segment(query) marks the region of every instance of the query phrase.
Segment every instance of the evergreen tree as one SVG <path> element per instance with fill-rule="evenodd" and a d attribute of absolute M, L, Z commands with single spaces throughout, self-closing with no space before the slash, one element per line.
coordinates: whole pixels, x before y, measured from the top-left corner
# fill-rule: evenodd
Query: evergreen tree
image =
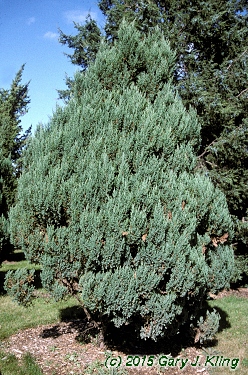
<path fill-rule="evenodd" d="M 66 54 L 70 59 L 72 63 L 79 66 L 84 70 L 86 69 L 90 62 L 94 61 L 97 52 L 99 48 L 101 35 L 100 29 L 98 27 L 96 21 L 92 19 L 89 14 L 86 18 L 85 24 L 81 25 L 77 23 L 73 23 L 78 32 L 77 36 L 68 36 L 59 29 L 60 37 L 59 41 L 64 45 L 66 45 L 74 50 L 73 55 Z"/>
<path fill-rule="evenodd" d="M 30 102 L 28 95 L 28 84 L 22 84 L 21 82 L 24 65 L 23 65 L 16 75 L 9 90 L 4 89 L 0 89 L 0 254 L 1 252 L 0 259 L 11 247 L 9 242 L 8 221 L 8 215 L 10 207 L 14 204 L 17 185 L 17 179 L 19 176 L 22 168 L 21 161 L 21 155 L 31 128 L 26 131 L 25 134 L 21 134 L 22 130 L 20 117 L 26 113 L 27 107 Z"/>
<path fill-rule="evenodd" d="M 233 269 L 233 252 L 230 245 L 233 234 L 233 226 L 224 195 L 215 187 L 207 176 L 194 172 L 197 161 L 196 154 L 200 145 L 200 126 L 194 109 L 186 110 L 172 85 L 175 55 L 158 29 L 146 36 L 135 29 L 134 25 L 123 23 L 113 46 L 103 41 L 94 61 L 86 71 L 77 74 L 73 88 L 73 95 L 66 107 L 57 109 L 49 124 L 38 128 L 25 153 L 23 173 L 19 180 L 17 205 L 11 210 L 11 231 L 16 243 L 22 246 L 28 260 L 42 264 L 41 281 L 57 300 L 70 293 L 79 296 L 87 316 L 102 324 L 102 330 L 111 322 L 117 327 L 134 322 L 141 338 L 155 340 L 166 335 L 173 335 L 186 324 L 197 322 L 200 307 L 210 292 L 214 293 L 228 286 Z M 17 279 L 11 272 L 6 279 L 6 286 L 16 287 Z M 217 317 L 207 313 L 207 319 L 216 321 Z M 205 326 L 203 335 L 210 335 Z M 204 325 L 200 318 L 199 329 Z"/>
<path fill-rule="evenodd" d="M 208 169 L 215 182 L 228 197 L 229 210 L 241 219 L 246 213 L 248 198 L 247 188 L 248 178 L 246 166 L 248 161 L 247 148 L 248 128 L 247 130 L 248 92 L 247 84 L 248 78 L 247 64 L 248 52 L 248 30 L 247 25 L 248 9 L 246 0 L 216 1 L 210 0 L 206 2 L 192 1 L 191 2 L 170 0 L 166 1 L 146 0 L 131 2 L 127 0 L 99 0 L 99 6 L 106 18 L 105 32 L 108 38 L 114 40 L 117 35 L 118 28 L 123 18 L 130 21 L 134 20 L 136 27 L 143 32 L 153 30 L 154 26 L 159 25 L 165 36 L 169 38 L 172 47 L 177 53 L 177 64 L 175 72 L 175 83 L 186 107 L 193 106 L 196 110 L 201 120 L 202 128 L 201 134 L 202 142 L 199 154 L 201 160 Z M 235 148 L 231 145 L 235 140 Z M 225 150 L 223 154 L 223 143 Z M 228 184 L 226 177 L 228 173 Z M 237 155 L 237 146 L 239 150 Z"/>
<path fill-rule="evenodd" d="M 130 21 L 134 20 L 136 27 L 144 33 L 158 25 L 170 42 L 177 55 L 177 62 L 174 78 L 174 82 L 186 108 L 192 107 L 196 109 L 202 125 L 201 136 L 202 140 L 198 155 L 199 162 L 198 166 L 208 173 L 215 185 L 219 187 L 226 195 L 229 209 L 236 223 L 235 238 L 236 254 L 247 254 L 248 222 L 248 173 L 247 169 L 248 159 L 248 129 L 247 124 L 248 102 L 248 72 L 247 68 L 248 58 L 248 30 L 247 19 L 248 15 L 247 0 L 218 1 L 210 0 L 206 2 L 165 0 L 161 1 L 153 0 L 146 0 L 131 2 L 127 0 L 99 0 L 99 6 L 106 18 L 105 30 L 108 40 L 115 40 L 117 36 L 117 31 L 123 17 Z M 240 262 L 247 267 L 247 258 Z M 248 282 L 248 272 L 246 271 L 246 282 Z M 244 267 L 239 268 L 242 275 Z"/>
<path fill-rule="evenodd" d="M 162 13 L 165 8 L 164 2 L 147 0 L 143 1 L 115 0 L 100 0 L 98 3 L 99 7 L 106 19 L 105 31 L 107 40 L 113 41 L 117 38 L 118 32 L 119 27 L 124 17 L 127 22 L 134 22 L 137 29 L 145 33 L 152 31 L 156 26 L 163 22 Z"/>
<path fill-rule="evenodd" d="M 7 209 L 6 194 L 6 189 L 9 196 L 9 183 L 13 181 L 13 174 L 12 176 L 13 171 L 10 159 L 4 157 L 0 147 L 0 216 L 0 262 L 4 256 L 5 256 L 6 252 L 12 249 L 10 242 L 9 227 L 7 217 L 7 213 L 8 213 Z"/>
<path fill-rule="evenodd" d="M 100 45 L 101 35 L 100 29 L 98 27 L 96 21 L 92 19 L 90 15 L 88 15 L 84 25 L 81 25 L 77 23 L 73 23 L 78 33 L 76 36 L 69 36 L 65 34 L 60 30 L 60 38 L 59 40 L 61 44 L 66 45 L 74 50 L 73 54 L 64 54 L 71 59 L 72 64 L 79 65 L 83 72 L 88 66 L 90 62 L 94 61 L 95 57 Z M 59 98 L 64 100 L 66 102 L 70 99 L 70 95 L 72 91 L 73 81 L 70 77 L 66 76 L 66 82 L 68 89 L 66 90 L 58 90 Z"/>

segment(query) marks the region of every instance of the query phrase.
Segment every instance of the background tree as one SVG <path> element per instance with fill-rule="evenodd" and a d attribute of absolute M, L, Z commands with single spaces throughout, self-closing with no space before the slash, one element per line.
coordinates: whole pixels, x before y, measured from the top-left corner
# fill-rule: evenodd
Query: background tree
<path fill-rule="evenodd" d="M 152 31 L 157 24 L 164 34 L 170 41 L 172 47 L 176 52 L 176 63 L 174 73 L 174 83 L 186 108 L 195 107 L 201 123 L 201 146 L 198 153 L 199 166 L 226 195 L 229 208 L 236 224 L 236 234 L 234 242 L 237 249 L 236 254 L 247 254 L 248 226 L 247 222 L 248 192 L 248 174 L 246 165 L 248 164 L 248 131 L 247 124 L 248 102 L 248 74 L 247 65 L 248 53 L 247 0 L 220 1 L 210 0 L 206 2 L 166 0 L 162 1 L 152 0 L 133 1 L 125 0 L 99 0 L 99 7 L 106 18 L 105 37 L 111 44 L 117 37 L 118 29 L 123 18 L 134 22 L 137 29 L 145 33 Z M 77 42 L 77 54 L 80 49 L 80 36 Z M 69 45 L 70 37 L 66 37 Z"/>
<path fill-rule="evenodd" d="M 0 89 L 0 254 L 0 259 L 4 257 L 11 248 L 11 245 L 9 241 L 8 218 L 9 209 L 14 204 L 17 185 L 17 180 L 20 174 L 22 166 L 21 161 L 22 151 L 25 146 L 27 138 L 31 131 L 31 127 L 23 134 L 21 134 L 22 130 L 20 117 L 26 113 L 27 107 L 30 102 L 28 95 L 28 87 L 29 83 L 25 84 L 21 83 L 24 64 L 16 75 L 9 90 L 5 89 Z"/>
<path fill-rule="evenodd" d="M 101 32 L 97 25 L 96 21 L 92 19 L 90 15 L 88 15 L 84 25 L 81 25 L 77 23 L 74 23 L 74 26 L 78 33 L 76 36 L 69 36 L 65 34 L 59 29 L 60 37 L 59 39 L 60 43 L 74 50 L 73 54 L 64 54 L 71 59 L 72 64 L 79 65 L 83 72 L 88 66 L 90 62 L 94 61 L 95 57 L 100 45 L 101 36 Z M 67 76 L 66 77 L 66 82 L 68 89 L 66 90 L 58 90 L 59 98 L 65 100 L 63 101 L 68 101 L 70 97 L 72 91 L 73 79 Z"/>
<path fill-rule="evenodd" d="M 232 222 L 224 196 L 212 183 L 208 177 L 195 172 L 197 160 L 196 154 L 200 144 L 200 127 L 195 110 L 186 110 L 172 85 L 175 55 L 158 29 L 146 36 L 124 22 L 113 46 L 102 42 L 94 62 L 88 69 L 76 76 L 72 96 L 66 107 L 57 109 L 48 126 L 38 128 L 25 153 L 24 170 L 18 185 L 18 197 L 16 205 L 11 211 L 11 231 L 17 245 L 22 246 L 29 261 L 41 264 L 42 268 L 41 279 L 44 287 L 58 299 L 70 293 L 79 297 L 88 317 L 101 323 L 102 331 L 110 323 L 117 327 L 133 323 L 141 337 L 155 340 L 166 335 L 174 335 L 181 327 L 198 322 L 200 306 L 210 291 L 214 293 L 228 286 L 233 269 L 233 251 L 230 245 L 233 234 Z M 202 334 L 209 337 L 218 317 L 207 313 L 207 329 Z M 14 288 L 19 281 L 10 272 L 5 283 Z"/>

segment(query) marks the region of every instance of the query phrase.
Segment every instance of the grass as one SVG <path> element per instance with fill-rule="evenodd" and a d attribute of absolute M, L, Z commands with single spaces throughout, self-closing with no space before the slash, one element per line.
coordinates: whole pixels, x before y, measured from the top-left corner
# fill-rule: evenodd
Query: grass
<path fill-rule="evenodd" d="M 11 335 L 21 330 L 34 327 L 41 325 L 56 323 L 61 320 L 61 310 L 69 310 L 79 304 L 74 298 L 70 298 L 65 301 L 57 302 L 50 300 L 46 300 L 43 298 L 36 298 L 31 306 L 26 308 L 18 305 L 14 302 L 13 302 L 9 296 L 0 296 L 0 340 L 3 340 L 7 338 Z"/>
<path fill-rule="evenodd" d="M 16 270 L 20 268 L 24 268 L 31 269 L 40 270 L 41 268 L 39 265 L 31 264 L 26 260 L 22 260 L 22 261 L 11 263 L 3 263 L 1 267 L 0 268 L 0 272 L 6 273 L 7 271 L 12 270 Z"/>
<path fill-rule="evenodd" d="M 21 330 L 35 327 L 42 325 L 57 323 L 63 319 L 72 316 L 72 311 L 76 312 L 76 308 L 80 304 L 73 298 L 69 298 L 65 301 L 57 302 L 43 296 L 45 291 L 41 289 L 38 289 L 38 298 L 36 298 L 31 306 L 25 308 L 12 301 L 10 297 L 3 293 L 2 287 L 5 274 L 10 270 L 15 270 L 22 268 L 35 269 L 39 276 L 40 266 L 30 264 L 25 260 L 19 260 L 16 262 L 4 262 L 0 268 L 0 289 L 2 293 L 0 296 L 0 342 Z M 28 353 L 24 356 L 21 362 L 13 355 L 6 352 L 0 348 L 0 375 L 43 375 L 42 371 L 36 363 L 33 357 Z M 21 253 L 17 252 L 13 256 L 21 257 Z M 37 285 L 40 284 L 38 279 Z"/>
<path fill-rule="evenodd" d="M 223 356 L 223 358 L 239 358 L 239 364 L 235 370 L 235 374 L 240 375 L 246 375 L 248 372 L 248 336 L 247 332 L 248 326 L 248 318 L 247 311 L 248 301 L 247 299 L 234 296 L 227 297 L 209 302 L 209 304 L 219 312 L 222 318 L 219 332 L 216 337 L 218 345 L 206 348 L 205 355 L 216 355 Z M 223 367 L 210 367 L 209 370 L 210 374 L 215 374 L 230 375 L 234 371 L 227 367 Z"/>
<path fill-rule="evenodd" d="M 114 368 L 114 367 L 110 369 L 106 368 L 106 366 L 101 362 L 97 360 L 94 361 L 85 368 L 85 374 L 90 375 L 128 375 L 128 373 L 126 369 L 121 367 L 119 368 Z"/>
<path fill-rule="evenodd" d="M 9 259 L 9 261 L 6 261 L 1 264 L 0 262 L 0 295 L 4 293 L 3 285 L 5 276 L 8 271 L 12 270 L 14 271 L 21 268 L 25 268 L 29 270 L 31 269 L 35 269 L 35 285 L 38 289 L 39 288 L 41 287 L 39 275 L 41 270 L 40 266 L 35 264 L 31 264 L 26 260 L 25 260 L 23 252 L 17 250 L 12 254 L 10 254 Z"/>
<path fill-rule="evenodd" d="M 51 324 L 59 322 L 62 314 L 62 318 L 71 317 L 66 315 L 66 310 L 70 316 L 72 308 L 80 305 L 77 300 L 73 298 L 69 298 L 66 300 L 60 302 L 56 302 L 49 298 L 42 297 L 45 291 L 40 288 L 40 283 L 39 276 L 40 266 L 31 264 L 24 260 L 24 254 L 20 251 L 15 251 L 11 258 L 12 261 L 3 263 L 0 268 L 0 288 L 2 294 L 0 294 L 0 341 L 5 339 L 21 330 L 28 328 L 36 327 L 40 325 Z M 35 283 L 38 290 L 38 298 L 36 298 L 31 306 L 27 307 L 23 307 L 12 301 L 11 297 L 7 296 L 1 288 L 3 284 L 5 274 L 10 270 L 16 270 L 24 267 L 28 269 L 36 269 L 36 274 Z M 61 312 L 64 311 L 64 316 Z"/>
<path fill-rule="evenodd" d="M 7 354 L 3 352 L 0 352 L 0 359 L 1 363 L 0 366 L 1 374 L 4 375 L 43 375 L 42 371 L 36 363 L 34 359 L 29 353 L 25 354 L 21 362 L 21 364 L 15 356 L 11 354 Z"/>
<path fill-rule="evenodd" d="M 0 342 L 21 330 L 47 324 L 57 323 L 66 318 L 73 318 L 73 314 L 77 314 L 77 319 L 82 313 L 79 303 L 74 298 L 69 298 L 65 301 L 57 302 L 44 297 L 44 290 L 38 288 L 38 298 L 35 299 L 33 305 L 27 308 L 20 306 L 13 302 L 10 297 L 4 294 L 0 295 Z M 248 299 L 230 296 L 208 302 L 210 306 L 215 308 L 221 314 L 221 322 L 220 331 L 217 335 L 216 345 L 206 347 L 203 351 L 204 355 L 216 356 L 218 355 L 227 358 L 239 358 L 240 362 L 235 371 L 235 375 L 246 375 L 248 372 L 248 355 L 247 342 L 248 342 L 247 329 L 248 323 L 247 310 Z M 0 375 L 41 375 L 42 373 L 32 356 L 28 354 L 24 356 L 21 363 L 16 357 L 5 352 L 0 347 Z M 86 368 L 86 374 L 96 374 L 100 375 L 111 374 L 124 374 L 120 369 L 109 371 L 100 361 L 95 361 Z M 19 260 L 15 262 L 4 263 L 0 269 L 0 284 L 2 281 L 5 273 L 9 270 L 15 270 L 18 268 L 26 267 L 30 269 L 34 267 L 24 260 Z M 210 375 L 230 375 L 233 371 L 228 367 L 213 367 L 208 368 Z M 40 270 L 39 266 L 35 266 L 38 275 Z"/>

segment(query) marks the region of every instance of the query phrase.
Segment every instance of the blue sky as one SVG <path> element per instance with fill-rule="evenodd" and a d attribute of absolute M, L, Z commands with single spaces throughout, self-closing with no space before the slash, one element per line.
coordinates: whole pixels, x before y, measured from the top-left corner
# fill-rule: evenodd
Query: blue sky
<path fill-rule="evenodd" d="M 23 75 L 23 83 L 30 81 L 29 90 L 29 95 L 31 100 L 28 113 L 21 118 L 21 125 L 25 131 L 31 124 L 33 132 L 39 122 L 47 123 L 55 108 L 57 103 L 63 105 L 62 101 L 58 101 L 57 89 L 62 89 L 66 88 L 65 81 L 65 72 L 71 77 L 77 69 L 64 54 L 74 52 L 58 42 L 58 27 L 66 34 L 77 34 L 72 21 L 83 23 L 88 13 L 96 20 L 99 26 L 103 28 L 104 24 L 104 18 L 97 5 L 97 0 L 0 0 L 0 88 L 9 88 L 11 83 L 22 64 L 26 63 Z"/>

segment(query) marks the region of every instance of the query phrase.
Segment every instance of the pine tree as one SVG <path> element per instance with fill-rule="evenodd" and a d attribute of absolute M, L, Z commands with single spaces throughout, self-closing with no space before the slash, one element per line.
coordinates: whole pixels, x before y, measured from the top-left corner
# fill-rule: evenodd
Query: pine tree
<path fill-rule="evenodd" d="M 233 270 L 233 252 L 230 245 L 233 234 L 233 226 L 224 195 L 212 183 L 208 177 L 195 172 L 197 160 L 196 155 L 200 145 L 200 126 L 194 109 L 186 109 L 172 85 L 175 55 L 158 29 L 146 36 L 135 29 L 133 25 L 122 23 L 115 44 L 102 43 L 94 61 L 86 71 L 77 74 L 71 99 L 65 107 L 57 109 L 49 124 L 38 128 L 25 153 L 23 173 L 19 180 L 17 205 L 11 210 L 11 233 L 17 244 L 22 246 L 28 260 L 42 264 L 41 281 L 57 300 L 69 294 L 79 296 L 88 318 L 102 323 L 102 330 L 110 323 L 118 327 L 131 323 L 135 324 L 141 338 L 156 340 L 166 335 L 173 335 L 182 327 L 191 322 L 196 324 L 200 307 L 210 292 L 214 293 L 228 286 Z M 10 273 L 5 284 L 15 286 L 19 281 Z M 217 317 L 207 313 L 207 319 L 216 321 Z"/>
<path fill-rule="evenodd" d="M 9 209 L 14 204 L 17 185 L 17 180 L 20 174 L 22 166 L 21 163 L 21 157 L 28 135 L 30 134 L 31 128 L 30 128 L 23 134 L 21 134 L 22 130 L 20 117 L 26 113 L 27 107 L 30 102 L 28 95 L 28 84 L 23 84 L 21 83 L 24 64 L 16 75 L 9 90 L 5 89 L 0 89 L 0 248 L 1 258 L 12 248 L 9 241 L 8 218 Z"/>

